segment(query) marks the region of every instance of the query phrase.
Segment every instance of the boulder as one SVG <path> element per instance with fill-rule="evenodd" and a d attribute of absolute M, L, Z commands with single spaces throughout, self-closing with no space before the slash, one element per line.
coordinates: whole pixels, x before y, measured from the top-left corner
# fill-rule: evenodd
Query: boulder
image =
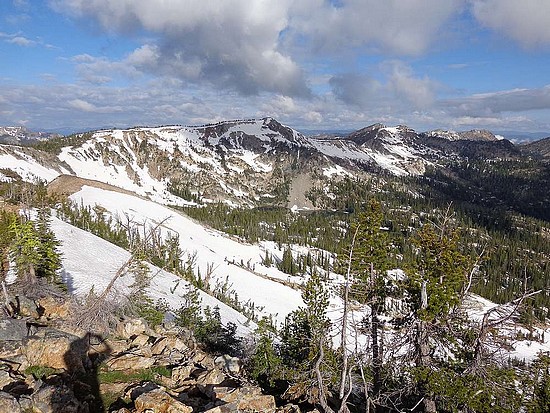
<path fill-rule="evenodd" d="M 15 313 L 23 317 L 29 317 L 37 319 L 41 316 L 39 309 L 35 301 L 25 296 L 16 296 L 15 300 L 12 304 L 15 309 Z"/>
<path fill-rule="evenodd" d="M 9 385 L 18 381 L 22 378 L 14 377 L 14 375 L 8 371 L 4 370 L 0 370 L 0 389 L 4 389 Z M 0 408 L 0 412 L 2 411 Z"/>
<path fill-rule="evenodd" d="M 132 346 L 138 347 L 140 348 L 146 346 L 149 342 L 150 336 L 145 334 L 140 334 L 134 338 L 131 343 Z"/>
<path fill-rule="evenodd" d="M 276 407 L 274 396 L 270 395 L 258 395 L 253 397 L 247 397 L 243 398 L 237 402 L 237 408 L 239 411 L 256 412 L 264 412 L 266 413 L 275 411 Z"/>
<path fill-rule="evenodd" d="M 0 412 L 19 413 L 21 412 L 21 407 L 16 398 L 8 393 L 0 391 Z"/>
<path fill-rule="evenodd" d="M 39 312 L 44 317 L 48 319 L 54 319 L 65 318 L 69 315 L 70 309 L 70 303 L 62 299 L 58 299 L 51 296 L 47 296 L 39 299 L 37 303 Z"/>
<path fill-rule="evenodd" d="M 31 396 L 33 413 L 83 413 L 89 410 L 77 400 L 70 388 L 62 384 L 58 384 L 56 385 L 44 385 Z"/>
<path fill-rule="evenodd" d="M 27 336 L 28 330 L 27 324 L 26 320 L 21 319 L 3 318 L 0 321 L 0 341 L 21 341 Z"/>
<path fill-rule="evenodd" d="M 195 369 L 195 367 L 190 365 L 185 365 L 183 366 L 178 366 L 173 369 L 172 368 L 171 378 L 174 382 L 176 385 L 180 385 L 191 376 L 191 372 Z"/>
<path fill-rule="evenodd" d="M 185 342 L 177 337 L 173 336 L 169 336 L 167 337 L 163 337 L 158 340 L 154 344 L 151 349 L 153 355 L 157 355 L 164 354 L 173 350 L 175 350 L 182 353 L 189 350 Z"/>
<path fill-rule="evenodd" d="M 205 386 L 212 385 L 217 385 L 222 383 L 226 378 L 225 374 L 217 368 L 213 368 L 204 372 L 197 377 L 196 382 L 199 385 Z"/>
<path fill-rule="evenodd" d="M 146 333 L 148 329 L 146 322 L 144 320 L 137 318 L 139 319 L 126 319 L 118 323 L 116 330 L 118 336 L 124 339 L 129 339 L 136 336 Z"/>
<path fill-rule="evenodd" d="M 155 364 L 155 359 L 135 354 L 123 354 L 112 359 L 107 362 L 108 370 L 138 370 L 145 369 L 149 368 Z"/>
<path fill-rule="evenodd" d="M 89 341 L 87 337 L 82 338 L 57 330 L 49 330 L 43 337 L 35 336 L 27 337 L 23 342 L 22 352 L 26 359 L 29 366 L 45 366 L 57 369 L 63 369 L 72 372 L 79 372 L 84 371 L 84 367 L 89 361 L 87 356 L 89 345 Z"/>
<path fill-rule="evenodd" d="M 156 389 L 146 393 L 141 394 L 134 402 L 137 413 L 191 413 L 194 408 L 189 407 L 173 398 L 166 392 L 160 389 Z"/>

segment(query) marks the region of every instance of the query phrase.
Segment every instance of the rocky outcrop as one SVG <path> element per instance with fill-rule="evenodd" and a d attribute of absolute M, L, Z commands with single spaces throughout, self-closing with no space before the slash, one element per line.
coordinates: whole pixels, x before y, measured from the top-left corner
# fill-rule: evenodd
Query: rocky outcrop
<path fill-rule="evenodd" d="M 3 361 L 0 370 L 0 412 L 16 412 L 31 411 L 37 413 L 73 412 L 78 413 L 110 412 L 127 413 L 180 413 L 203 412 L 217 413 L 242 412 L 274 412 L 278 410 L 273 396 L 264 394 L 243 375 L 241 359 L 227 355 L 213 356 L 200 349 L 189 331 L 174 327 L 157 327 L 154 331 L 141 319 L 122 319 L 113 336 L 105 337 L 69 328 L 66 318 L 69 313 L 67 303 L 58 299 L 49 299 L 36 302 L 20 297 L 18 301 L 26 303 L 25 317 L 0 319 L 0 357 Z"/>

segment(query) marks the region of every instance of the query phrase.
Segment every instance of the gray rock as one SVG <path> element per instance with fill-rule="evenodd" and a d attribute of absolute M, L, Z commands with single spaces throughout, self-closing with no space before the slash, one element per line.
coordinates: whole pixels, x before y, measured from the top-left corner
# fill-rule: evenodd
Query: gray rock
<path fill-rule="evenodd" d="M 21 408 L 17 400 L 13 396 L 9 394 L 4 392 L 0 392 L 0 412 L 18 413 L 21 412 Z"/>
<path fill-rule="evenodd" d="M 26 320 L 18 319 L 5 318 L 0 320 L 0 341 L 20 341 L 24 339 L 27 335 L 28 329 Z"/>

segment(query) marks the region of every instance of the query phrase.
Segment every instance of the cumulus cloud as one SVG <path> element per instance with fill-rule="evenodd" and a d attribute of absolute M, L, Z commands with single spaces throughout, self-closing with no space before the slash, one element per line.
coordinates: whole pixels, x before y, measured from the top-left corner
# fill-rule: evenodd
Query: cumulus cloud
<path fill-rule="evenodd" d="M 382 86 L 380 82 L 365 74 L 353 73 L 344 73 L 332 77 L 329 82 L 335 96 L 343 102 L 362 108 L 372 107 L 378 104 L 381 98 Z"/>
<path fill-rule="evenodd" d="M 474 15 L 480 23 L 491 29 L 504 34 L 527 47 L 550 45 L 550 2 L 546 0 L 470 0 L 472 4 L 472 10 Z"/>
<path fill-rule="evenodd" d="M 280 33 L 287 28 L 289 0 L 280 0 L 276 2 L 239 0 L 221 2 L 216 0 L 191 0 L 184 2 L 153 0 L 52 0 L 52 4 L 56 10 L 85 19 L 92 19 L 107 31 L 119 33 L 129 33 L 146 30 L 156 36 L 154 43 L 144 45 L 133 52 L 127 61 L 142 71 L 196 81 L 205 81 L 217 86 L 237 90 L 243 94 L 251 95 L 266 91 L 304 97 L 310 94 L 303 72 L 297 63 L 279 48 Z"/>
<path fill-rule="evenodd" d="M 355 73 L 341 74 L 332 77 L 329 82 L 336 97 L 346 103 L 365 109 L 383 105 L 391 110 L 398 110 L 404 106 L 415 109 L 425 109 L 431 106 L 435 99 L 435 91 L 437 84 L 427 77 L 417 78 L 410 67 L 399 61 L 390 61 L 381 63 L 381 70 L 387 76 L 384 83 L 367 75 Z"/>
<path fill-rule="evenodd" d="M 434 41 L 442 28 L 462 7 L 462 0 L 386 0 L 342 0 L 336 3 L 324 0 L 302 0 L 297 2 L 293 9 L 292 28 L 310 37 L 318 49 L 337 50 L 341 48 L 360 47 L 372 48 L 383 54 L 388 53 L 417 55 L 425 51 Z"/>
<path fill-rule="evenodd" d="M 415 77 L 411 68 L 400 62 L 390 62 L 391 72 L 388 81 L 388 88 L 399 98 L 404 100 L 416 109 L 424 109 L 429 107 L 434 102 L 435 96 L 436 83 L 427 77 L 419 78 Z"/>
<path fill-rule="evenodd" d="M 469 97 L 445 100 L 440 103 L 441 107 L 454 116 L 479 117 L 485 117 L 497 115 L 506 112 L 523 112 L 533 110 L 539 110 L 550 109 L 550 84 L 543 87 L 531 89 L 518 89 L 482 94 L 476 94 Z"/>

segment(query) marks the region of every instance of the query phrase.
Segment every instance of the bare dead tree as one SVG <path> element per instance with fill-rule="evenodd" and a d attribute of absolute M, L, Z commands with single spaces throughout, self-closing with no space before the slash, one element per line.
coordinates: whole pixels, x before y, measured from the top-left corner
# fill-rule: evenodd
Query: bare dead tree
<path fill-rule="evenodd" d="M 133 273 L 134 265 L 140 261 L 141 258 L 134 249 L 129 257 L 117 270 L 106 287 L 101 294 L 97 295 L 92 290 L 86 298 L 86 302 L 84 306 L 77 306 L 74 312 L 72 324 L 79 328 L 89 331 L 92 330 L 106 332 L 116 323 L 116 308 L 124 304 L 127 299 L 118 297 L 122 302 L 117 303 L 109 299 L 114 290 L 116 284 L 119 279 L 130 273 Z M 150 229 L 141 244 L 144 245 L 148 242 L 158 228 L 164 224 L 169 218 L 165 218 Z M 127 217 L 129 222 L 131 220 Z"/>

